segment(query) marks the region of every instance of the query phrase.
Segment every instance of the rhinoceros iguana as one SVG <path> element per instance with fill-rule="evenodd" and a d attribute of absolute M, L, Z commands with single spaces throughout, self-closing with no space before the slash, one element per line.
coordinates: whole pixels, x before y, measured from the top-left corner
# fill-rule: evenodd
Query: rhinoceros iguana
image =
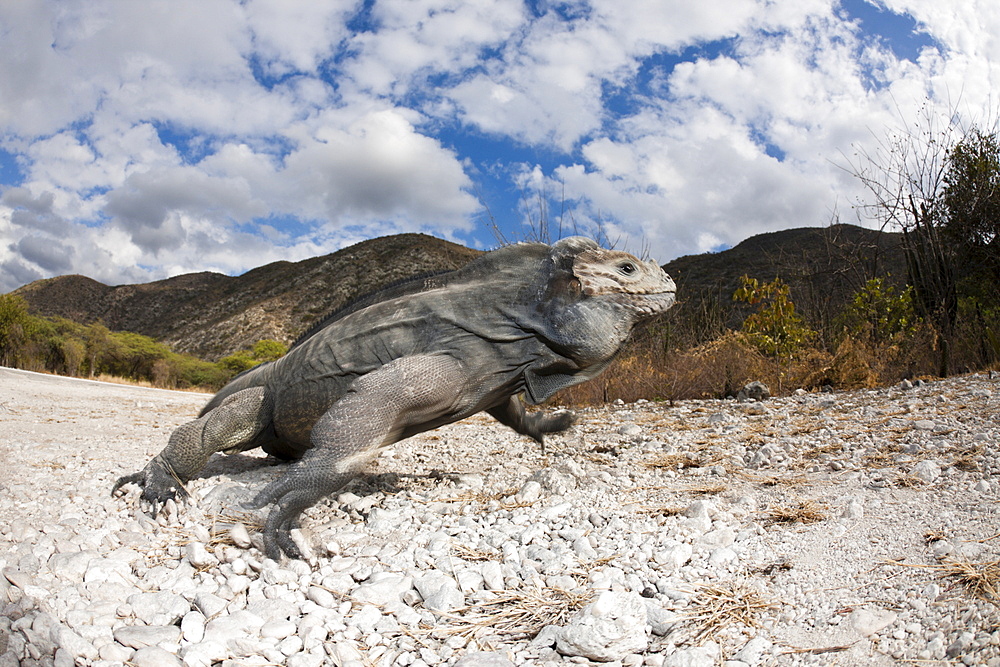
<path fill-rule="evenodd" d="M 156 506 L 172 497 L 187 495 L 182 484 L 194 476 L 215 452 L 237 453 L 258 447 L 277 457 L 295 460 L 283 475 L 262 489 L 247 506 L 259 509 L 273 502 L 262 533 L 268 557 L 302 557 L 290 534 L 302 511 L 346 484 L 384 447 L 421 432 L 485 411 L 502 423 L 541 442 L 544 434 L 565 430 L 574 422 L 571 412 L 527 413 L 519 397 L 537 405 L 561 389 L 594 377 L 606 368 L 637 323 L 667 310 L 675 301 L 675 284 L 654 262 L 642 262 L 626 252 L 603 249 L 587 238 L 570 237 L 551 244 L 521 243 L 486 253 L 459 270 L 408 282 L 364 298 L 330 317 L 323 326 L 294 345 L 284 357 L 238 375 L 211 399 L 198 418 L 175 429 L 166 447 L 139 472 L 119 478 L 111 493 L 130 482 L 142 486 L 142 498 Z"/>

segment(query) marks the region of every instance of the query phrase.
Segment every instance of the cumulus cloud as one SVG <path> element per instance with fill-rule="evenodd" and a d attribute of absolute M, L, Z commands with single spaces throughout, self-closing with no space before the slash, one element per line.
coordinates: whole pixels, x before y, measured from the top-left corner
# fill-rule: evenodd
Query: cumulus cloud
<path fill-rule="evenodd" d="M 287 156 L 283 173 L 294 188 L 302 213 L 307 216 L 336 220 L 342 217 L 434 221 L 443 227 L 466 226 L 469 215 L 477 209 L 477 201 L 468 191 L 471 183 L 454 154 L 442 148 L 439 142 L 418 133 L 402 114 L 394 110 L 382 110 L 364 116 L 346 128 L 323 128 L 314 139 Z"/>
<path fill-rule="evenodd" d="M 373 30 L 360 32 L 351 39 L 349 46 L 357 55 L 344 65 L 344 71 L 362 89 L 380 95 L 392 94 L 404 97 L 416 87 L 425 85 L 429 77 L 439 78 L 460 73 L 478 66 L 485 50 L 499 47 L 524 25 L 525 15 L 524 4 L 518 0 L 413 0 L 409 2 L 375 3 L 372 9 Z"/>
<path fill-rule="evenodd" d="M 350 35 L 344 20 L 358 8 L 355 0 L 343 0 L 331 2 L 318 2 L 314 0 L 251 0 L 243 4 L 248 29 L 252 36 L 253 55 L 265 76 L 275 79 L 297 74 L 316 74 L 321 64 L 330 57 L 340 44 Z"/>

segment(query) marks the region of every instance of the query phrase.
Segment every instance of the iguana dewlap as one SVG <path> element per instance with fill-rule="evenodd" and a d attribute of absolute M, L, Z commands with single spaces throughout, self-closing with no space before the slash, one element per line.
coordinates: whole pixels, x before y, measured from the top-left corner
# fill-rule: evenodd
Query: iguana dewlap
<path fill-rule="evenodd" d="M 293 460 L 284 475 L 262 489 L 250 504 L 257 508 L 273 503 L 262 534 L 268 557 L 301 556 L 289 533 L 303 510 L 347 484 L 384 446 L 485 410 L 504 424 L 541 442 L 544 434 L 566 430 L 573 422 L 571 413 L 526 413 L 519 396 L 536 405 L 560 390 L 596 376 L 610 363 L 637 323 L 667 310 L 675 301 L 675 283 L 656 265 L 620 251 L 603 249 L 589 239 L 574 236 L 552 244 L 524 243 L 486 253 L 457 271 L 415 280 L 368 296 L 332 316 L 322 327 L 299 342 L 284 357 L 241 374 L 214 396 L 197 419 L 176 429 L 165 448 L 142 471 L 118 479 L 114 491 L 130 481 L 143 487 L 142 497 L 155 506 L 184 492 L 183 483 L 192 478 L 215 452 L 235 453 L 259 447 L 274 455 Z"/>

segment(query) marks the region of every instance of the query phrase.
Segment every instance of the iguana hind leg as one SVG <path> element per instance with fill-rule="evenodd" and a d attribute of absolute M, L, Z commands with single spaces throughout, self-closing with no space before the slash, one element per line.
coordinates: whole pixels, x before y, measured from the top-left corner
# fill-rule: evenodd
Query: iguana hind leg
<path fill-rule="evenodd" d="M 300 460 L 290 465 L 285 475 L 266 486 L 245 506 L 254 510 L 275 503 L 267 518 L 263 533 L 266 556 L 276 560 L 284 553 L 293 558 L 302 558 L 289 531 L 296 526 L 301 512 L 341 488 L 360 473 L 381 447 L 398 441 L 406 429 L 431 422 L 455 411 L 456 389 L 462 381 L 461 365 L 451 357 L 434 355 L 400 358 L 354 381 L 349 391 L 316 422 L 311 433 L 312 446 Z"/>
<path fill-rule="evenodd" d="M 183 484 L 203 468 L 211 454 L 222 451 L 233 452 L 243 451 L 252 447 L 254 442 L 270 424 L 272 411 L 270 397 L 263 387 L 254 387 L 235 393 L 214 409 L 195 420 L 182 425 L 173 432 L 166 447 L 140 471 L 119 478 L 113 487 L 112 494 L 127 483 L 135 483 L 143 488 L 142 498 L 151 503 L 155 515 L 160 505 L 170 498 L 187 496 Z"/>

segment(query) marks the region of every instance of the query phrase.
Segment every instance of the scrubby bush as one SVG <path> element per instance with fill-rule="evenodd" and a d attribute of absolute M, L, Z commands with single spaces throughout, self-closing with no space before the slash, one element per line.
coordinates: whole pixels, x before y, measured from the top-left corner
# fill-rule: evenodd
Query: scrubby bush
<path fill-rule="evenodd" d="M 733 295 L 733 299 L 757 306 L 757 310 L 745 319 L 742 326 L 742 331 L 748 341 L 762 353 L 769 356 L 784 358 L 790 358 L 803 349 L 817 334 L 805 325 L 802 319 L 795 311 L 795 307 L 790 296 L 790 288 L 778 277 L 768 283 L 760 283 L 757 279 L 743 275 L 741 279 L 741 285 Z"/>

